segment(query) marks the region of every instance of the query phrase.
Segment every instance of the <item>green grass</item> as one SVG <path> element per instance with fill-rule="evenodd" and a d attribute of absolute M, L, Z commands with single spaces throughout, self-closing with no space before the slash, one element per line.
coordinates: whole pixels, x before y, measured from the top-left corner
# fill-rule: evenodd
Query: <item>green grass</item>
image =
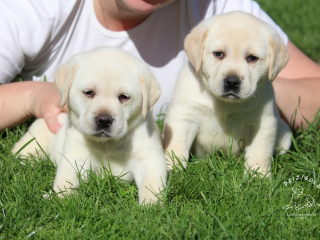
<path fill-rule="evenodd" d="M 295 141 L 289 154 L 275 156 L 273 160 L 273 178 L 254 178 L 249 174 L 244 175 L 244 157 L 227 154 L 219 154 L 209 155 L 204 159 L 193 158 L 185 171 L 174 169 L 169 175 L 167 188 L 161 197 L 163 204 L 146 207 L 138 206 L 137 187 L 133 184 L 123 184 L 108 173 L 105 179 L 90 172 L 89 182 L 82 182 L 75 194 L 63 199 L 54 196 L 50 201 L 41 196 L 51 190 L 56 169 L 50 161 L 39 160 L 35 157 L 23 165 L 20 160 L 10 153 L 12 145 L 26 129 L 25 125 L 7 133 L 0 141 L 0 239 L 33 237 L 39 239 L 71 239 L 75 238 L 92 239 L 116 239 L 120 238 L 137 239 L 143 238 L 150 239 L 210 239 L 214 238 L 229 239 L 291 239 L 300 237 L 320 239 L 320 232 L 318 228 L 304 231 L 295 231 L 287 227 L 296 228 L 295 223 L 279 221 L 279 202 L 281 207 L 290 202 L 290 190 L 283 185 L 284 180 L 297 174 L 308 173 L 309 177 L 320 173 L 319 163 L 320 153 L 320 138 L 319 121 L 315 121 L 305 132 L 298 132 L 294 137 Z M 311 185 L 308 191 L 320 204 L 320 191 Z M 320 221 L 319 216 L 307 224 L 311 226 L 317 225 Z M 316 214 L 320 214 L 320 207 L 312 209 Z"/>
<path fill-rule="evenodd" d="M 290 152 L 281 156 L 277 155 L 273 159 L 273 178 L 253 178 L 250 174 L 244 175 L 244 157 L 227 154 L 208 155 L 205 159 L 193 158 L 185 171 L 174 169 L 169 175 L 167 188 L 161 197 L 163 204 L 146 207 L 139 206 L 136 184 L 125 184 L 118 182 L 117 178 L 109 175 L 103 178 L 90 172 L 89 181 L 81 183 L 75 194 L 63 199 L 54 196 L 50 201 L 41 196 L 51 190 L 56 168 L 48 161 L 35 157 L 23 165 L 9 150 L 28 128 L 24 125 L 0 135 L 0 239 L 25 238 L 38 239 L 168 239 L 320 239 L 320 227 L 307 230 L 309 226 L 314 226 L 320 223 L 320 207 L 311 209 L 312 213 L 317 215 L 303 226 L 300 221 L 288 221 L 283 217 L 281 207 L 290 202 L 291 190 L 283 184 L 289 177 L 306 174 L 314 178 L 320 174 L 320 140 L 319 119 L 304 132 L 299 131 L 293 135 L 294 141 Z M 320 9 L 316 1 L 306 0 L 282 1 L 258 0 L 261 5 L 287 33 L 292 41 L 316 61 L 320 61 L 320 43 L 319 39 Z M 320 204 L 320 193 L 316 185 L 309 184 L 304 190 L 316 200 Z M 306 231 L 297 231 L 296 228 L 301 228 Z"/>

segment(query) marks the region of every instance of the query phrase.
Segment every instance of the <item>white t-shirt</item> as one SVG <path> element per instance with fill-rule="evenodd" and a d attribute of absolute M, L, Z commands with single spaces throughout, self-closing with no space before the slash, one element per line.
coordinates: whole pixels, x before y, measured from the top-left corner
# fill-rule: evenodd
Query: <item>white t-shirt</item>
<path fill-rule="evenodd" d="M 162 88 L 162 94 L 154 109 L 154 115 L 158 114 L 161 108 L 171 101 L 177 76 L 181 68 L 187 60 L 183 47 L 185 38 L 192 28 L 203 19 L 219 14 L 237 10 L 248 12 L 265 21 L 276 29 L 287 45 L 288 39 L 286 35 L 259 6 L 256 2 L 249 0 L 176 0 L 168 5 L 155 11 L 143 22 L 138 26 L 128 31 L 116 32 L 105 29 L 98 21 L 94 12 L 93 0 L 56 0 L 50 1 L 28 0 L 1 0 L 0 5 L 0 28 L 1 32 L 0 43 L 0 83 L 8 83 L 14 80 L 19 73 L 24 80 L 42 81 L 45 74 L 47 81 L 51 82 L 57 67 L 66 61 L 74 54 L 102 46 L 112 46 L 122 48 L 148 64 Z"/>

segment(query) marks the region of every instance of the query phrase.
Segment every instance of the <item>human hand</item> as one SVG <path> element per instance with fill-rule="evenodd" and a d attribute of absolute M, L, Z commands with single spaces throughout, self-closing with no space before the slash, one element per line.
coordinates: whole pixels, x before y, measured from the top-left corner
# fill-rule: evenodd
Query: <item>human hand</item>
<path fill-rule="evenodd" d="M 54 83 L 44 82 L 39 82 L 36 86 L 32 91 L 30 95 L 29 104 L 30 113 L 37 118 L 44 118 L 45 121 L 50 131 L 56 134 L 61 127 L 60 123 L 58 121 L 58 115 L 59 113 L 68 111 L 66 105 L 61 110 L 61 100 L 59 95 L 55 87 Z"/>
<path fill-rule="evenodd" d="M 310 122 L 312 122 L 320 106 L 320 97 L 318 93 L 320 88 L 320 66 L 311 60 L 292 43 L 289 40 L 288 46 L 290 57 L 289 61 L 286 67 L 281 71 L 276 79 L 273 83 L 275 94 L 276 102 L 281 114 L 281 116 L 289 125 L 295 115 L 294 128 L 295 130 L 302 126 L 304 128 L 309 127 L 305 120 L 306 119 Z M 296 115 L 295 113 L 296 109 L 298 110 Z"/>

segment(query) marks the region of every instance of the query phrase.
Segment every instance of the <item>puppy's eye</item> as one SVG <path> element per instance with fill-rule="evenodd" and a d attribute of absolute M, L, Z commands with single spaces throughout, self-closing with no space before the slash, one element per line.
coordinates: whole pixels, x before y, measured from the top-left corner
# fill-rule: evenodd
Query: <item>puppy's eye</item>
<path fill-rule="evenodd" d="M 213 55 L 218 59 L 223 59 L 224 57 L 224 53 L 222 52 L 213 52 Z"/>
<path fill-rule="evenodd" d="M 95 94 L 94 91 L 90 91 L 92 90 L 88 91 L 83 91 L 83 94 L 87 97 L 92 99 L 93 98 Z"/>
<path fill-rule="evenodd" d="M 121 103 L 123 103 L 129 100 L 131 98 L 129 96 L 125 94 L 121 94 L 121 96 L 120 94 L 118 98 Z"/>
<path fill-rule="evenodd" d="M 259 58 L 255 56 L 251 55 L 250 54 L 247 58 L 248 63 L 253 63 L 257 62 Z"/>

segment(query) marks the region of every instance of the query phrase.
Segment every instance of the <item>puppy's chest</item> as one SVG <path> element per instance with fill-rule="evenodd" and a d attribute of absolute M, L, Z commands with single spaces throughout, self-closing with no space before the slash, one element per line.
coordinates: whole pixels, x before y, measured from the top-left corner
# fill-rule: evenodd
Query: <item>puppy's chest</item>
<path fill-rule="evenodd" d="M 101 150 L 102 149 L 93 152 L 92 150 L 91 154 L 94 158 L 96 160 L 100 160 L 104 162 L 108 161 L 113 162 L 126 162 L 128 158 L 128 154 L 127 152 L 122 150 L 109 149 L 105 149 Z"/>
<path fill-rule="evenodd" d="M 224 151 L 229 150 L 232 144 L 232 153 L 235 154 L 239 152 L 240 148 L 243 150 L 252 137 L 257 128 L 257 121 L 256 117 L 249 112 L 238 112 L 226 114 L 218 114 L 214 112 L 207 114 L 203 117 L 199 126 L 199 132 L 195 140 L 193 148 L 195 152 L 203 152 L 204 149 L 207 152 L 212 152 L 215 148 L 216 150 L 220 149 Z"/>
<path fill-rule="evenodd" d="M 130 162 L 130 150 L 126 144 L 120 145 L 105 144 L 98 147 L 91 148 L 90 155 L 91 159 L 99 169 L 103 163 L 106 168 L 111 170 L 113 175 L 119 175 L 128 172 L 128 166 Z M 126 179 L 129 180 L 131 179 Z"/>

